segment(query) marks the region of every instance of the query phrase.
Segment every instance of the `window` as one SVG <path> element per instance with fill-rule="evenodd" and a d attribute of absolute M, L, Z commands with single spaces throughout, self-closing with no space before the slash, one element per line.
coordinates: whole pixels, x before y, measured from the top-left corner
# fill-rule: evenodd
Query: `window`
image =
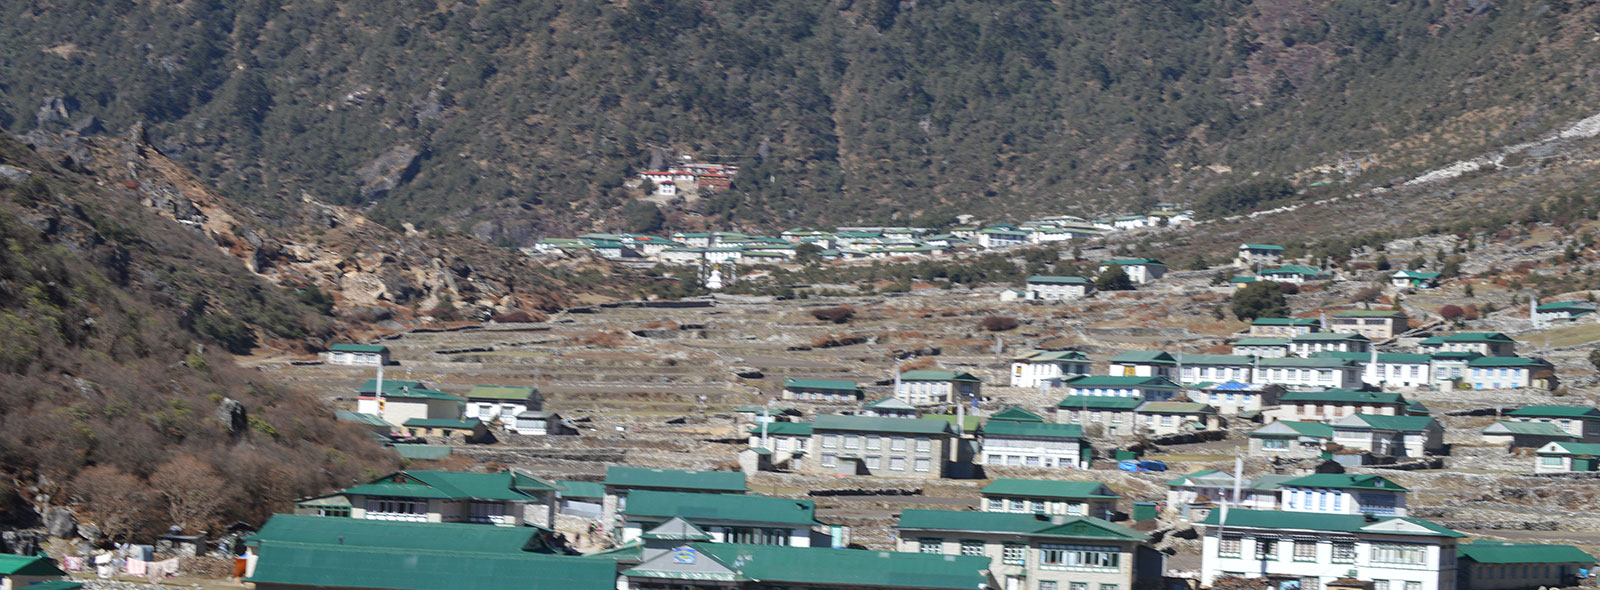
<path fill-rule="evenodd" d="M 479 523 L 498 523 L 505 516 L 505 506 L 501 503 L 472 502 L 469 507 L 469 521 Z"/>
<path fill-rule="evenodd" d="M 855 435 L 845 435 L 843 438 L 843 448 L 848 449 L 858 449 L 860 444 L 859 437 Z"/>
<path fill-rule="evenodd" d="M 1374 580 L 1374 590 L 1390 590 L 1390 585 L 1388 580 Z"/>
<path fill-rule="evenodd" d="M 1239 556 L 1242 551 L 1242 538 L 1239 536 L 1225 536 L 1221 538 L 1219 548 L 1219 554 L 1225 556 Z"/>
<path fill-rule="evenodd" d="M 1317 542 L 1314 540 L 1294 540 L 1293 557 L 1295 561 L 1315 561 L 1317 556 Z"/>
<path fill-rule="evenodd" d="M 1048 569 L 1081 568 L 1118 568 L 1120 561 L 1120 554 L 1115 547 L 1064 545 L 1041 545 L 1040 552 L 1041 567 Z"/>
<path fill-rule="evenodd" d="M 837 448 L 837 435 L 824 435 L 822 438 L 821 447 L 824 448 Z"/>
<path fill-rule="evenodd" d="M 1277 539 L 1256 538 L 1256 559 L 1277 559 Z"/>
<path fill-rule="evenodd" d="M 896 456 L 890 458 L 890 469 L 894 471 L 905 471 L 905 457 Z"/>
<path fill-rule="evenodd" d="M 1002 556 L 1003 563 L 1017 565 L 1025 565 L 1026 545 L 1019 543 L 1008 542 L 1003 545 Z"/>
<path fill-rule="evenodd" d="M 879 469 L 880 467 L 881 457 L 876 455 L 870 455 L 865 457 L 865 466 L 869 469 Z"/>
<path fill-rule="evenodd" d="M 1070 590 L 1088 590 L 1088 582 L 1070 582 Z"/>
<path fill-rule="evenodd" d="M 869 436 L 865 438 L 865 448 L 868 450 L 880 450 L 881 446 L 881 437 L 875 436 Z"/>
<path fill-rule="evenodd" d="M 1173 415 L 1161 415 L 1161 426 L 1171 426 L 1173 423 Z"/>
<path fill-rule="evenodd" d="M 351 507 L 325 506 L 323 507 L 316 507 L 317 516 L 334 517 L 351 517 Z"/>
<path fill-rule="evenodd" d="M 1019 499 L 1010 499 L 1008 511 L 1014 513 L 1021 513 L 1025 512 L 1026 501 Z"/>
<path fill-rule="evenodd" d="M 918 438 L 916 441 L 916 451 L 920 453 L 926 453 L 931 451 L 931 440 L 927 438 Z"/>
<path fill-rule="evenodd" d="M 943 554 L 943 540 L 938 538 L 921 538 L 918 540 L 920 553 L 929 554 Z"/>
<path fill-rule="evenodd" d="M 1354 541 L 1336 541 L 1332 543 L 1332 561 L 1336 563 L 1353 563 L 1355 559 L 1356 550 Z"/>
<path fill-rule="evenodd" d="M 1067 514 L 1077 516 L 1085 514 L 1085 504 L 1079 503 L 1069 503 L 1067 506 Z"/>
<path fill-rule="evenodd" d="M 820 464 L 823 467 L 835 467 L 837 464 L 836 455 L 831 453 L 825 453 L 821 455 Z"/>
<path fill-rule="evenodd" d="M 1041 500 L 1035 500 L 1031 502 L 1032 510 L 1033 514 L 1045 514 L 1046 510 L 1046 502 Z"/>
<path fill-rule="evenodd" d="M 891 451 L 904 451 L 906 447 L 906 439 L 901 437 L 895 437 L 891 439 Z"/>
<path fill-rule="evenodd" d="M 1301 583 L 1300 590 L 1320 590 L 1320 578 L 1313 576 L 1309 577 L 1301 578 Z"/>
<path fill-rule="evenodd" d="M 1289 448 L 1289 441 L 1286 439 L 1264 439 L 1262 443 L 1262 449 L 1279 450 L 1285 450 Z"/>
<path fill-rule="evenodd" d="M 1118 590 L 1119 586 L 1116 584 L 1112 584 L 1102 583 L 1098 586 L 1100 590 Z"/>
<path fill-rule="evenodd" d="M 914 470 L 918 472 L 929 472 L 930 470 L 931 462 L 929 458 L 923 457 L 919 457 L 915 459 L 914 466 Z"/>
<path fill-rule="evenodd" d="M 1026 456 L 1024 462 L 1026 466 L 1033 467 L 1037 467 L 1041 465 L 1040 457 L 1036 456 Z M 919 459 L 920 462 L 923 459 Z"/>
<path fill-rule="evenodd" d="M 986 501 L 988 502 L 988 511 L 993 512 L 1004 512 L 1004 500 L 997 498 L 990 498 Z"/>
<path fill-rule="evenodd" d="M 1540 458 L 1541 464 L 1548 467 L 1561 467 L 1563 464 L 1563 457 L 1545 456 Z"/>
<path fill-rule="evenodd" d="M 1058 585 L 1056 581 L 1040 581 L 1038 585 L 1038 590 L 1058 590 Z"/>
<path fill-rule="evenodd" d="M 1422 583 L 1418 581 L 1407 581 L 1405 583 L 1404 590 L 1422 590 Z"/>
<path fill-rule="evenodd" d="M 984 556 L 984 542 L 980 540 L 960 540 L 960 555 L 967 556 Z"/>
<path fill-rule="evenodd" d="M 1371 561 L 1375 563 L 1421 565 L 1426 564 L 1426 553 L 1425 546 L 1414 544 L 1376 544 L 1371 544 Z"/>
<path fill-rule="evenodd" d="M 420 502 L 406 499 L 377 497 L 367 499 L 367 518 L 381 520 L 424 521 L 427 517 L 427 501 Z"/>

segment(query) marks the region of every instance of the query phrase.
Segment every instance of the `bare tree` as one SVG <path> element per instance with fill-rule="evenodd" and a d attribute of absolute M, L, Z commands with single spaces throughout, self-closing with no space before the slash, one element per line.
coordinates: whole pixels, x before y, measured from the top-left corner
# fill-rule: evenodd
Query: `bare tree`
<path fill-rule="evenodd" d="M 150 509 L 155 496 L 145 482 L 136 476 L 110 465 L 95 465 L 82 470 L 73 481 L 72 487 L 80 502 L 76 511 L 98 527 L 102 535 L 111 540 L 127 540 L 148 527 L 151 521 Z"/>
<path fill-rule="evenodd" d="M 172 523 L 190 532 L 202 529 L 213 521 L 225 503 L 226 480 L 217 473 L 210 465 L 191 455 L 179 453 L 156 469 L 150 478 L 153 487 L 165 502 L 168 515 Z"/>

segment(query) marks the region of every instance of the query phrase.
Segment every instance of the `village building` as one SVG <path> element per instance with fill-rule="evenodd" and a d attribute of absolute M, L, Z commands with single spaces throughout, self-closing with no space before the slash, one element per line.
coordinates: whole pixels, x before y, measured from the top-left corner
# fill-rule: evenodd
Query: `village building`
<path fill-rule="evenodd" d="M 932 370 L 912 370 L 900 374 L 896 386 L 895 397 L 913 405 L 921 406 L 934 404 L 965 403 L 969 399 L 977 397 L 981 394 L 981 380 L 971 374 L 963 372 Z"/>
<path fill-rule="evenodd" d="M 864 590 L 905 590 L 909 588 L 928 590 L 971 590 L 993 584 L 984 571 L 989 567 L 988 560 L 976 556 L 940 555 L 827 548 L 702 542 L 673 538 L 647 541 L 638 550 L 638 563 L 621 571 L 622 577 L 611 590 L 683 590 L 687 589 L 750 590 L 783 590 L 799 588 L 844 588 Z M 619 561 L 592 559 L 608 565 L 623 563 Z"/>
<path fill-rule="evenodd" d="M 378 390 L 378 380 L 370 379 L 356 389 L 357 401 L 357 412 L 375 415 L 393 425 L 399 426 L 412 419 L 461 419 L 464 403 L 458 398 L 439 391 L 428 389 L 422 382 L 403 380 L 383 380 L 381 396 Z"/>
<path fill-rule="evenodd" d="M 1006 421 L 1043 423 L 1047 421 L 1044 417 L 1036 413 L 1029 411 L 1018 406 L 1010 406 L 988 416 L 988 421 Z"/>
<path fill-rule="evenodd" d="M 1277 384 L 1292 390 L 1316 388 L 1352 388 L 1360 385 L 1360 369 L 1353 362 L 1341 359 L 1325 357 L 1321 358 L 1263 358 L 1256 361 L 1256 369 L 1252 377 L 1255 383 Z"/>
<path fill-rule="evenodd" d="M 386 346 L 343 343 L 339 343 L 331 346 L 326 354 L 326 362 L 330 364 L 356 366 L 380 366 L 390 364 L 390 351 Z"/>
<path fill-rule="evenodd" d="M 945 555 L 964 555 L 986 558 L 986 567 L 1000 587 L 1012 590 L 1131 590 L 1149 582 L 1157 582 L 1165 568 L 1162 555 L 1144 545 L 1149 536 L 1095 517 L 932 510 L 903 510 L 896 528 L 897 551 Z"/>
<path fill-rule="evenodd" d="M 986 248 L 999 248 L 1019 246 L 1029 242 L 1029 233 L 1013 229 L 997 227 L 990 227 L 977 232 L 977 239 L 980 246 Z"/>
<path fill-rule="evenodd" d="M 1097 429 L 1103 436 L 1127 436 L 1135 433 L 1136 417 L 1134 410 L 1144 401 L 1137 397 L 1082 395 L 1072 395 L 1063 399 L 1057 406 L 1057 423 L 1081 425 L 1093 435 Z"/>
<path fill-rule="evenodd" d="M 1207 404 L 1181 401 L 1146 401 L 1135 409 L 1139 431 L 1152 436 L 1162 436 L 1183 433 L 1221 429 L 1222 421 L 1218 418 L 1216 410 Z"/>
<path fill-rule="evenodd" d="M 1091 375 L 1092 371 L 1092 361 L 1084 353 L 1074 350 L 1051 351 L 1047 350 L 1037 350 L 1012 358 L 1010 386 L 1015 387 L 1037 388 L 1042 387 L 1060 387 L 1065 380 L 1075 377 Z"/>
<path fill-rule="evenodd" d="M 1407 489 L 1381 476 L 1345 474 L 1319 473 L 1281 482 L 1279 486 L 1282 511 L 1345 514 L 1370 514 L 1384 516 L 1407 516 L 1406 497 Z"/>
<path fill-rule="evenodd" d="M 862 416 L 892 418 L 909 418 L 913 419 L 921 417 L 922 411 L 917 407 L 897 398 L 890 397 L 877 400 L 863 405 L 858 414 Z"/>
<path fill-rule="evenodd" d="M 803 469 L 806 458 L 810 451 L 810 445 L 813 432 L 811 422 L 772 422 L 765 425 L 764 429 L 759 424 L 748 431 L 749 438 L 748 443 L 749 448 L 765 450 L 772 467 L 776 470 L 799 471 Z"/>
<path fill-rule="evenodd" d="M 336 420 L 343 422 L 348 422 L 356 424 L 374 434 L 377 439 L 383 441 L 388 441 L 392 435 L 397 432 L 394 426 L 383 420 L 374 414 L 366 414 L 345 410 L 338 410 L 334 412 Z"/>
<path fill-rule="evenodd" d="M 1133 284 L 1140 285 L 1149 283 L 1162 278 L 1169 268 L 1159 260 L 1144 258 L 1134 259 L 1115 259 L 1104 262 L 1099 265 L 1098 272 L 1103 273 L 1107 271 L 1111 265 L 1119 265 Z"/>
<path fill-rule="evenodd" d="M 1474 359 L 1483 355 L 1473 352 L 1438 352 L 1430 355 L 1430 372 L 1434 381 L 1433 386 L 1442 390 L 1448 390 L 1460 388 L 1471 388 L 1466 382 L 1468 372 L 1468 364 Z"/>
<path fill-rule="evenodd" d="M 1431 289 L 1437 286 L 1442 273 L 1435 273 L 1406 270 L 1400 270 L 1390 276 L 1390 285 L 1400 289 Z"/>
<path fill-rule="evenodd" d="M 1191 520 L 1202 520 L 1214 508 L 1226 503 L 1230 508 L 1245 508 L 1267 510 L 1279 509 L 1279 483 L 1298 477 L 1291 475 L 1265 474 L 1239 482 L 1238 497 L 1234 495 L 1235 479 L 1231 474 L 1215 469 L 1206 469 L 1178 477 L 1163 483 L 1167 487 L 1166 500 L 1166 509 Z"/>
<path fill-rule="evenodd" d="M 1111 220 L 1110 224 L 1114 229 L 1123 230 L 1128 230 L 1144 228 L 1153 226 L 1153 222 L 1146 215 L 1129 215 L 1115 218 Z"/>
<path fill-rule="evenodd" d="M 1390 310 L 1343 310 L 1334 313 L 1328 320 L 1327 330 L 1335 333 L 1348 334 L 1359 334 L 1373 341 L 1380 341 L 1392 338 L 1406 331 L 1409 327 L 1407 316 L 1402 311 Z"/>
<path fill-rule="evenodd" d="M 1270 417 L 1281 420 L 1292 420 L 1312 422 L 1331 422 L 1354 414 L 1367 414 L 1391 416 L 1406 415 L 1409 403 L 1402 394 L 1396 393 L 1345 388 L 1335 388 L 1323 390 L 1309 390 L 1288 392 L 1280 396 L 1278 409 L 1265 413 Z"/>
<path fill-rule="evenodd" d="M 1315 318 L 1257 318 L 1251 322 L 1250 336 L 1255 337 L 1290 338 L 1301 335 L 1318 332 L 1321 330 L 1321 323 Z"/>
<path fill-rule="evenodd" d="M 1188 390 L 1188 396 L 1190 400 L 1207 404 L 1215 408 L 1219 416 L 1236 416 L 1249 418 L 1258 416 L 1265 407 L 1277 405 L 1280 398 L 1286 391 L 1283 387 L 1275 384 L 1226 381 Z"/>
<path fill-rule="evenodd" d="M 970 471 L 974 450 L 960 440 L 949 422 L 928 418 L 908 419 L 834 415 L 820 415 L 812 423 L 813 433 L 810 447 L 816 451 L 817 461 L 806 461 L 800 472 L 823 475 L 869 475 L 881 477 L 933 479 L 964 476 Z"/>
<path fill-rule="evenodd" d="M 1577 438 L 1554 424 L 1541 422 L 1503 421 L 1496 422 L 1480 431 L 1484 442 L 1505 445 L 1509 449 L 1523 448 L 1538 449 L 1553 441 L 1576 442 Z"/>
<path fill-rule="evenodd" d="M 1234 381 L 1249 382 L 1252 378 L 1252 369 L 1257 357 L 1235 355 L 1180 353 L 1172 355 L 1180 369 L 1178 382 L 1186 384 L 1215 383 L 1225 381 Z"/>
<path fill-rule="evenodd" d="M 1177 362 L 1174 357 L 1163 351 L 1127 351 L 1118 354 L 1109 360 L 1107 374 L 1111 376 L 1132 377 L 1157 377 L 1169 379 L 1173 379 Z"/>
<path fill-rule="evenodd" d="M 1516 341 L 1503 333 L 1495 332 L 1464 332 L 1445 336 L 1435 336 L 1422 340 L 1418 346 L 1419 353 L 1436 354 L 1444 352 L 1475 353 L 1482 356 L 1499 357 L 1515 357 Z"/>
<path fill-rule="evenodd" d="M 0 554 L 0 590 L 19 590 L 26 588 L 37 590 L 64 590 L 81 588 L 83 584 L 70 582 L 62 579 L 66 574 L 49 557 Z"/>
<path fill-rule="evenodd" d="M 1506 422 L 1550 424 L 1558 428 L 1565 434 L 1580 442 L 1600 442 L 1600 409 L 1583 406 L 1528 405 L 1506 413 L 1501 420 Z"/>
<path fill-rule="evenodd" d="M 1288 356 L 1290 345 L 1289 339 L 1280 337 L 1248 337 L 1239 339 L 1231 344 L 1231 351 L 1233 355 L 1250 356 L 1266 358 L 1282 358 Z"/>
<path fill-rule="evenodd" d="M 347 517 L 354 519 L 443 523 L 471 523 L 513 527 L 528 525 L 548 527 L 553 523 L 557 486 L 514 470 L 496 473 L 476 473 L 445 471 L 409 470 L 388 474 L 369 483 L 355 486 L 331 495 L 297 501 L 296 513 Z"/>
<path fill-rule="evenodd" d="M 557 413 L 538 410 L 527 410 L 516 414 L 513 424 L 512 430 L 518 434 L 528 436 L 575 435 L 578 431 L 570 425 Z"/>
<path fill-rule="evenodd" d="M 1240 290 L 1257 281 L 1257 277 L 1240 275 L 1231 277 L 1227 280 L 1228 285 L 1235 291 Z"/>
<path fill-rule="evenodd" d="M 1600 443 L 1588 443 L 1553 441 L 1546 444 L 1535 451 L 1536 459 L 1535 473 L 1600 472 Z"/>
<path fill-rule="evenodd" d="M 1541 358 L 1507 357 L 1477 357 L 1467 362 L 1467 372 L 1463 382 L 1473 389 L 1498 389 L 1531 388 L 1553 390 L 1558 387 L 1559 382 L 1552 364 Z"/>
<path fill-rule="evenodd" d="M 425 418 L 413 418 L 405 421 L 400 427 L 411 437 L 422 437 L 459 438 L 464 442 L 489 442 L 493 440 L 488 436 L 488 427 L 481 421 L 476 419 L 444 418 L 429 419 Z"/>
<path fill-rule="evenodd" d="M 1432 356 L 1424 354 L 1394 353 L 1381 353 L 1372 348 L 1365 352 L 1348 352 L 1326 351 L 1315 353 L 1313 357 L 1337 358 L 1349 361 L 1360 369 L 1362 382 L 1367 385 L 1375 387 L 1404 388 L 1414 388 L 1428 386 L 1432 383 Z"/>
<path fill-rule="evenodd" d="M 1037 275 L 1029 277 L 1026 281 L 1026 289 L 1030 300 L 1056 300 L 1079 299 L 1087 296 L 1094 291 L 1094 283 L 1087 278 L 1072 276 L 1051 276 Z"/>
<path fill-rule="evenodd" d="M 617 566 L 608 560 L 559 555 L 561 550 L 548 529 L 533 527 L 488 527 L 466 524 L 381 521 L 278 514 L 273 516 L 258 532 L 245 540 L 245 584 L 260 590 L 306 590 L 336 588 L 501 588 L 509 578 L 517 581 L 517 587 L 526 590 L 616 590 Z"/>
<path fill-rule="evenodd" d="M 786 378 L 781 395 L 782 399 L 792 401 L 804 401 L 814 403 L 825 403 L 840 404 L 861 402 L 864 397 L 864 389 L 858 384 L 851 381 L 814 379 Z"/>
<path fill-rule="evenodd" d="M 721 494 L 742 494 L 747 492 L 746 475 L 741 472 L 715 472 L 622 466 L 608 466 L 604 483 L 605 496 L 603 500 L 601 525 L 611 532 L 621 511 L 626 509 L 629 495 L 632 491 L 641 490 Z"/>
<path fill-rule="evenodd" d="M 1599 309 L 1595 304 L 1591 303 L 1575 301 L 1563 301 L 1538 305 L 1535 309 L 1534 314 L 1537 320 L 1541 323 L 1573 321 L 1591 316 Z"/>
<path fill-rule="evenodd" d="M 1517 543 L 1482 539 L 1457 545 L 1459 587 L 1474 590 L 1524 590 L 1530 588 L 1559 588 L 1579 586 L 1587 581 L 1586 573 L 1593 571 L 1597 561 L 1594 557 L 1570 545 L 1552 544 Z"/>
<path fill-rule="evenodd" d="M 827 535 L 813 531 L 823 524 L 816 520 L 814 503 L 808 500 L 798 500 L 752 495 L 733 495 L 637 490 L 630 494 L 628 505 L 622 512 L 624 519 L 620 540 L 624 544 L 637 540 L 648 531 L 674 518 L 681 518 L 708 534 L 710 542 L 812 547 L 815 536 L 825 540 Z"/>
<path fill-rule="evenodd" d="M 980 428 L 982 440 L 982 464 L 994 466 L 1012 466 L 1075 469 L 1087 468 L 1091 449 L 1083 437 L 1082 428 L 1077 425 L 1024 421 L 991 419 Z"/>
<path fill-rule="evenodd" d="M 998 478 L 980 490 L 981 498 L 978 509 L 987 512 L 1002 512 L 1020 514 L 1031 514 L 1085 516 L 1110 520 L 1116 511 L 1116 504 L 1120 496 L 1102 483 L 1095 481 L 1072 481 L 1002 478 Z"/>
<path fill-rule="evenodd" d="M 517 416 L 525 411 L 542 409 L 543 403 L 542 395 L 535 386 L 500 386 L 476 385 L 466 395 L 465 416 L 489 423 L 500 422 L 505 430 L 514 430 L 516 426 Z"/>
<path fill-rule="evenodd" d="M 1234 265 L 1239 268 L 1248 270 L 1258 268 L 1273 267 L 1282 264 L 1285 250 L 1282 246 L 1270 244 L 1258 244 L 1246 243 L 1240 245 L 1238 253 L 1234 261 Z"/>
<path fill-rule="evenodd" d="M 1417 518 L 1355 514 L 1329 514 L 1241 509 L 1213 511 L 1198 526 L 1202 542 L 1201 584 L 1209 586 L 1222 576 L 1265 578 L 1272 588 L 1320 589 L 1345 577 L 1373 581 L 1386 590 L 1456 590 L 1456 540 L 1463 534 Z"/>
<path fill-rule="evenodd" d="M 1146 401 L 1163 401 L 1172 399 L 1180 394 L 1180 386 L 1163 377 L 1093 376 L 1074 378 L 1067 382 L 1065 387 L 1069 396 L 1095 396 L 1131 398 Z"/>
<path fill-rule="evenodd" d="M 1249 433 L 1248 449 L 1250 456 L 1263 457 L 1310 458 L 1319 456 L 1324 452 L 1326 445 L 1333 441 L 1333 429 L 1331 425 L 1321 422 L 1311 422 L 1279 420 L 1269 423 Z"/>
<path fill-rule="evenodd" d="M 1417 457 L 1443 453 L 1443 427 L 1435 420 L 1426 416 L 1392 416 L 1369 414 L 1355 414 L 1332 422 L 1334 430 L 1334 442 L 1348 448 L 1363 450 L 1376 456 Z"/>
<path fill-rule="evenodd" d="M 1330 280 L 1331 275 L 1313 267 L 1301 265 L 1286 265 L 1259 271 L 1258 275 L 1260 279 L 1281 283 L 1300 284 L 1311 282 Z"/>
<path fill-rule="evenodd" d="M 1334 352 L 1342 352 L 1367 353 L 1371 344 L 1371 340 L 1362 334 L 1327 332 L 1317 332 L 1295 336 L 1290 339 L 1290 351 L 1293 355 L 1304 358 L 1310 358 L 1321 352 L 1329 351 Z"/>

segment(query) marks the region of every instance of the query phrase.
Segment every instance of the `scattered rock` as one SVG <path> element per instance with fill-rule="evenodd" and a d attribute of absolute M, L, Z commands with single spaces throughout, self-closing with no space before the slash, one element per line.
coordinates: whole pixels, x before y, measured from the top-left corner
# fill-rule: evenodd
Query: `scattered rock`
<path fill-rule="evenodd" d="M 383 197 L 390 191 L 414 177 L 418 170 L 422 153 L 410 145 L 402 145 L 392 148 L 355 172 L 362 185 L 359 192 L 364 199 L 375 199 Z"/>
<path fill-rule="evenodd" d="M 14 184 L 20 184 L 28 180 L 33 175 L 32 171 L 26 169 L 0 164 L 0 177 Z"/>

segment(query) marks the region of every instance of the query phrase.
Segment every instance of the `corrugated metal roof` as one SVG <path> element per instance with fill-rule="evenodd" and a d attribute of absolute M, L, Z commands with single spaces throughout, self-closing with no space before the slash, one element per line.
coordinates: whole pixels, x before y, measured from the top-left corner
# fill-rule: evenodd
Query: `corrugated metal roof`
<path fill-rule="evenodd" d="M 990 512 L 907 509 L 902 512 L 896 529 L 909 530 L 956 531 L 1010 533 L 1044 537 L 1129 541 L 1144 541 L 1150 537 L 1131 529 L 1092 517 L 1066 517 L 1063 524 L 1055 524 L 1049 515 L 1021 514 Z"/>
<path fill-rule="evenodd" d="M 998 478 L 980 490 L 980 494 L 1053 498 L 1076 499 L 1088 498 L 1095 499 L 1113 499 L 1121 497 L 1110 491 L 1103 483 L 1094 481 L 1063 481 L 1008 478 Z"/>
<path fill-rule="evenodd" d="M 609 466 L 604 484 L 612 487 L 639 488 L 690 489 L 714 491 L 743 492 L 747 490 L 745 473 L 739 472 L 713 472 L 621 466 Z"/>
<path fill-rule="evenodd" d="M 833 415 L 822 415 L 817 417 L 813 423 L 813 430 L 831 430 L 936 435 L 953 433 L 950 422 L 928 418 L 919 418 L 918 419 Z"/>
<path fill-rule="evenodd" d="M 712 522 L 734 522 L 809 526 L 816 523 L 814 502 L 809 501 L 740 494 L 715 494 L 637 490 L 629 494 L 626 508 L 621 512 L 631 518 L 655 517 L 659 518 L 680 517 L 703 526 Z"/>
<path fill-rule="evenodd" d="M 695 543 L 695 548 L 740 573 L 743 578 L 770 584 L 812 584 L 850 587 L 869 586 L 912 588 L 934 590 L 971 590 L 988 581 L 983 573 L 991 564 L 988 557 L 943 555 L 880 551 L 717 543 Z"/>
<path fill-rule="evenodd" d="M 1464 537 L 1461 533 L 1422 519 L 1406 517 L 1377 517 L 1369 521 L 1367 515 L 1355 514 L 1331 514 L 1269 510 L 1232 509 L 1227 512 L 1226 527 L 1244 527 L 1270 529 L 1356 533 L 1362 532 L 1389 535 L 1444 537 Z M 1223 511 L 1212 511 L 1200 525 L 1217 526 Z"/>
<path fill-rule="evenodd" d="M 1082 438 L 1082 429 L 1079 425 L 1032 422 L 1022 422 L 1001 420 L 988 422 L 983 426 L 982 431 L 985 436 L 994 437 L 1016 436 L 1029 437 L 1073 439 Z"/>
<path fill-rule="evenodd" d="M 1479 563 L 1507 564 L 1558 563 L 1567 563 L 1587 565 L 1597 563 L 1596 558 L 1577 548 L 1569 545 L 1548 544 L 1517 543 L 1484 540 L 1480 540 L 1470 543 L 1457 545 L 1458 558 L 1470 559 Z"/>
<path fill-rule="evenodd" d="M 305 587 L 407 590 L 614 590 L 617 568 L 613 561 L 533 554 L 503 555 L 450 551 L 410 550 L 399 552 L 387 547 L 355 547 L 335 544 L 309 545 L 273 543 L 261 546 L 254 576 L 246 580 L 257 584 L 278 584 Z M 502 528 L 482 525 L 470 525 L 485 529 Z"/>

